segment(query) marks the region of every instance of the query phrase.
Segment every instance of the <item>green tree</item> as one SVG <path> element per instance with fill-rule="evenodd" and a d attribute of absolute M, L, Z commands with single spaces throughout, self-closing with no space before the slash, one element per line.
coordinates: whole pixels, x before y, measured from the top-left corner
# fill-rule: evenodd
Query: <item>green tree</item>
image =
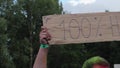
<path fill-rule="evenodd" d="M 8 28 L 7 32 L 9 41 L 8 40 L 9 51 L 12 57 L 16 67 L 19 68 L 32 68 L 32 65 L 33 63 L 39 48 L 39 39 L 38 35 L 39 37 L 40 27 L 41 27 L 43 23 L 42 22 L 42 16 L 46 15 L 55 14 L 61 14 L 63 9 L 62 8 L 62 4 L 59 3 L 59 0 L 4 0 L 6 1 L 2 1 L 2 5 L 6 5 L 2 7 L 2 10 L 4 9 L 1 14 L 1 16 L 2 16 L 8 21 L 8 25 L 7 29 Z"/>
<path fill-rule="evenodd" d="M 86 55 L 87 57 L 87 52 L 85 48 L 85 45 L 81 44 L 69 44 L 67 45 L 55 45 L 51 46 L 49 50 L 48 61 L 48 68 L 81 68 L 82 65 L 86 58 L 87 59 Z"/>
<path fill-rule="evenodd" d="M 7 30 L 7 22 L 4 18 L 0 18 L 0 60 L 1 58 L 0 63 L 0 68 L 15 68 L 15 66 L 13 62 L 13 58 L 10 56 L 8 48 L 7 41 L 7 39 L 8 41 L 6 32 Z"/>

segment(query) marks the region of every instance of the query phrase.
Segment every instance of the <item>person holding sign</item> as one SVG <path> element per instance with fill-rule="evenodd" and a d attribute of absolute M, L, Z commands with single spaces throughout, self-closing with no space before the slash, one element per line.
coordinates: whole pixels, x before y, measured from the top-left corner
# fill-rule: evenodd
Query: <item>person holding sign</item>
<path fill-rule="evenodd" d="M 34 63 L 33 68 L 47 68 L 47 57 L 49 45 L 49 41 L 51 40 L 51 36 L 47 30 L 47 28 L 45 27 L 40 28 L 42 29 L 39 35 L 40 39 L 40 41 L 41 45 L 37 56 Z M 82 67 L 83 68 L 110 68 L 110 66 L 109 62 L 104 59 L 104 58 L 98 56 L 94 56 L 96 57 L 93 57 L 85 61 Z"/>

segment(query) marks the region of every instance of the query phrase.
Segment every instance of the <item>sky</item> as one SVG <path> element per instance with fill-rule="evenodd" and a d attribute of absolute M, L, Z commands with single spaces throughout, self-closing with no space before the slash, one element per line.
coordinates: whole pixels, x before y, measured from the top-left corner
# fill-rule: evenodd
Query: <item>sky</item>
<path fill-rule="evenodd" d="M 120 0 L 60 0 L 61 3 L 62 1 L 64 11 L 68 12 L 69 13 L 75 14 L 76 13 L 86 13 L 101 12 L 105 12 L 105 10 L 109 10 L 111 12 L 119 12 L 120 10 Z"/>

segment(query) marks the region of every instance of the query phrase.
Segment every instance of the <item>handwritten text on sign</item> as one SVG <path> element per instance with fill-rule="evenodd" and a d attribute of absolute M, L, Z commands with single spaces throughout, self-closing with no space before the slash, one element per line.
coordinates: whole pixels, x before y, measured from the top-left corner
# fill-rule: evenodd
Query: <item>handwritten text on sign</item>
<path fill-rule="evenodd" d="M 49 42 L 52 44 L 61 44 L 76 43 L 80 43 L 97 42 L 109 41 L 113 41 L 117 40 L 116 41 L 120 40 L 120 13 L 118 12 L 110 12 L 106 13 L 93 13 L 89 14 L 91 13 L 85 14 L 76 14 L 60 15 L 54 15 L 44 16 L 43 18 L 43 22 L 44 26 L 46 26 L 47 27 L 49 31 L 52 36 L 52 40 Z"/>

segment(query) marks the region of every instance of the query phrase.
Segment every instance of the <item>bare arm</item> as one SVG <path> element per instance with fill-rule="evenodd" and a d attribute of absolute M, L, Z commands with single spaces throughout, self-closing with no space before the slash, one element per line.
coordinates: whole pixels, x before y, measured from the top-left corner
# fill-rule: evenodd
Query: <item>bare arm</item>
<path fill-rule="evenodd" d="M 43 47 L 41 46 L 38 53 L 34 63 L 33 68 L 47 68 L 47 61 L 48 47 L 49 47 L 48 44 L 50 42 L 47 42 L 51 40 L 51 35 L 48 33 L 47 28 L 43 27 L 41 29 L 43 30 L 41 31 L 39 36 L 40 38 L 40 43 L 44 45 L 44 46 L 48 46 L 47 47 Z"/>
<path fill-rule="evenodd" d="M 33 68 L 47 68 L 47 60 L 48 48 L 40 48 L 37 56 L 34 64 Z"/>

